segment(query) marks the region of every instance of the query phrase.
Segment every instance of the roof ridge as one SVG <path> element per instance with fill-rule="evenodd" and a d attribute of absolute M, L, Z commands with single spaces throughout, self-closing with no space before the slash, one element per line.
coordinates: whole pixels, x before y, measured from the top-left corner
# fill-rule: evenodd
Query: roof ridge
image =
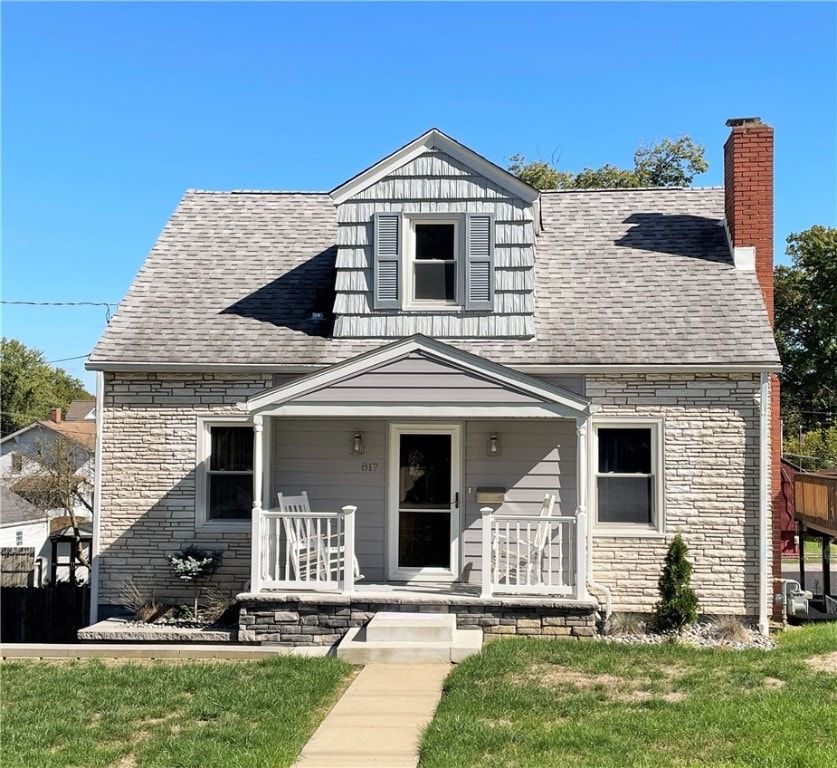
<path fill-rule="evenodd" d="M 328 192 L 305 190 L 258 190 L 254 189 L 212 190 L 190 188 L 185 191 L 189 194 L 224 195 L 241 195 L 245 194 L 260 195 L 311 195 L 328 196 Z"/>
<path fill-rule="evenodd" d="M 609 188 L 590 188 L 568 189 L 541 190 L 541 194 L 549 195 L 554 194 L 595 193 L 644 192 L 680 192 L 703 191 L 716 191 L 724 189 L 724 185 L 712 185 L 697 187 L 688 186 L 672 187 L 631 187 Z"/>

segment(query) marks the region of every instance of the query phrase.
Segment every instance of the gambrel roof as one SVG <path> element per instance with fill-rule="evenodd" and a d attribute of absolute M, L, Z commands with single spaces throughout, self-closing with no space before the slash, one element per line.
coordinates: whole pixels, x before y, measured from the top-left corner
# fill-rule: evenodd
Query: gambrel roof
<path fill-rule="evenodd" d="M 723 365 L 777 366 L 779 360 L 755 273 L 734 269 L 723 226 L 724 196 L 723 188 L 647 189 L 545 192 L 540 197 L 543 230 L 536 240 L 534 339 L 452 339 L 451 346 L 509 365 L 566 365 L 570 366 Z M 337 221 L 335 205 L 327 193 L 187 192 L 89 359 L 89 369 L 149 368 L 158 370 L 243 368 L 280 369 L 284 366 L 324 366 L 385 345 L 390 339 L 331 339 L 329 316 L 333 300 Z"/>

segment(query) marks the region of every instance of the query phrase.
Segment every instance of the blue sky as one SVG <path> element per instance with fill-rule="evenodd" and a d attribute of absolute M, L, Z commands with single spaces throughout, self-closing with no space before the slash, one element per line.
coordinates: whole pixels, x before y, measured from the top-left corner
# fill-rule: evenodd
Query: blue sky
<path fill-rule="evenodd" d="M 786 234 L 817 224 L 836 225 L 837 103 L 837 6 L 833 3 L 310 3 L 32 3 L 2 2 L 2 294 L 4 301 L 119 301 L 186 188 L 328 190 L 434 125 L 502 166 L 513 153 L 552 159 L 568 171 L 610 163 L 630 167 L 637 143 L 687 133 L 705 146 L 710 168 L 695 184 L 721 185 L 725 118 L 758 115 L 776 128 L 776 260 L 782 263 Z M 89 354 L 106 324 L 103 307 L 23 307 L 3 305 L 3 334 L 44 351 L 49 361 Z M 95 380 L 78 359 L 60 364 L 94 390 Z"/>

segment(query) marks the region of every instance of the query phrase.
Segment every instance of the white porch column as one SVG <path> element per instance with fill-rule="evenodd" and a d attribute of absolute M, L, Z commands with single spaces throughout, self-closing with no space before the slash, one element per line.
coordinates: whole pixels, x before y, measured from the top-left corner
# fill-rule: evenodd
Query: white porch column
<path fill-rule="evenodd" d="M 259 592 L 261 587 L 261 565 L 262 533 L 261 528 L 264 462 L 263 457 L 263 421 L 264 417 L 260 415 L 254 415 L 253 484 L 253 506 L 252 504 L 250 592 Z"/>
<path fill-rule="evenodd" d="M 354 592 L 355 570 L 354 572 L 355 552 L 355 514 L 357 507 L 353 505 L 348 505 L 341 507 L 344 514 L 344 523 L 343 572 L 342 594 L 349 595 Z"/>
<path fill-rule="evenodd" d="M 490 598 L 492 594 L 492 524 L 493 508 L 487 506 L 480 509 L 482 522 L 481 586 L 481 598 Z"/>
<path fill-rule="evenodd" d="M 577 430 L 577 481 L 576 538 L 576 590 L 578 599 L 585 599 L 589 597 L 587 590 L 587 572 L 588 558 L 591 558 L 592 538 L 589 534 L 590 525 L 587 517 L 589 472 L 588 461 L 588 431 L 590 419 L 590 413 L 576 418 Z"/>

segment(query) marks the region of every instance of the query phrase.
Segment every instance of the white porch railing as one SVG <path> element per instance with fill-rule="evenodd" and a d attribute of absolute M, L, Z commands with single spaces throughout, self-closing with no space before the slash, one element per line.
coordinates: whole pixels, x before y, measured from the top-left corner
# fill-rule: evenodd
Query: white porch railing
<path fill-rule="evenodd" d="M 496 593 L 567 596 L 580 598 L 586 595 L 586 565 L 587 543 L 586 512 L 580 508 L 575 516 L 554 516 L 546 518 L 540 515 L 497 514 L 491 507 L 482 508 L 482 597 L 489 597 Z"/>
<path fill-rule="evenodd" d="M 256 591 L 267 589 L 338 591 L 348 595 L 353 591 L 354 581 L 353 569 L 355 546 L 355 506 L 344 506 L 340 512 L 283 512 L 278 509 L 254 510 L 255 522 L 258 528 L 259 581 L 251 587 Z"/>

